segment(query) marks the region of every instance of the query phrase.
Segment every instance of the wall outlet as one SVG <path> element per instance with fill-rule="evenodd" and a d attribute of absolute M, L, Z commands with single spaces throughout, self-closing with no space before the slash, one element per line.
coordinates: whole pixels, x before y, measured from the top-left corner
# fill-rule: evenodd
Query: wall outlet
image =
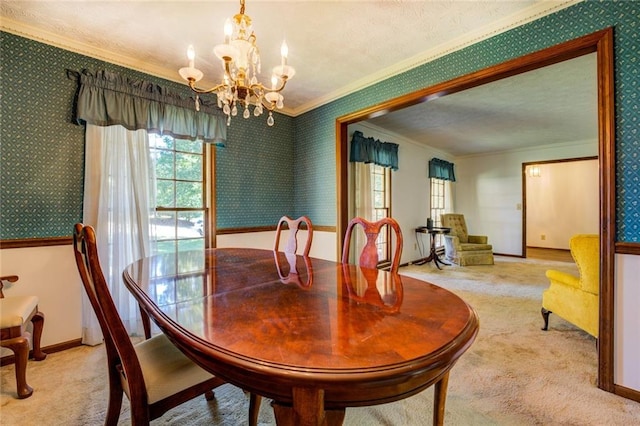
<path fill-rule="evenodd" d="M 546 235 L 545 234 L 541 234 L 541 240 L 546 240 Z"/>
<path fill-rule="evenodd" d="M 522 210 L 522 205 L 521 203 L 517 203 L 516 208 L 516 210 Z"/>

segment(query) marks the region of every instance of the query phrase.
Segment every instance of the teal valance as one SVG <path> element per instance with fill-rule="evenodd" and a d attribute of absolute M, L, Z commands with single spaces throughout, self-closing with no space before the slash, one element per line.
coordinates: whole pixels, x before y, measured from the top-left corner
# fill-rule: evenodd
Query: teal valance
<path fill-rule="evenodd" d="M 398 170 L 398 144 L 376 140 L 370 137 L 366 137 L 359 131 L 355 131 L 352 137 L 350 152 L 350 162 L 356 162 L 373 163 L 377 165 L 390 168 L 393 170 Z"/>
<path fill-rule="evenodd" d="M 86 70 L 80 72 L 67 70 L 68 77 L 78 82 L 77 102 L 75 106 L 76 121 L 81 124 L 87 123 L 99 126 L 121 125 L 130 130 L 146 129 L 148 132 L 171 136 L 182 139 L 194 140 L 199 139 L 223 147 L 226 140 L 226 130 L 225 119 L 217 105 L 200 101 L 200 111 L 195 111 L 193 98 L 184 98 L 158 85 L 147 81 L 131 79 L 125 76 L 103 70 L 92 73 Z"/>
<path fill-rule="evenodd" d="M 441 159 L 436 158 L 432 158 L 428 163 L 429 169 L 429 178 L 435 178 L 455 182 L 456 180 L 454 170 L 454 164 Z"/>

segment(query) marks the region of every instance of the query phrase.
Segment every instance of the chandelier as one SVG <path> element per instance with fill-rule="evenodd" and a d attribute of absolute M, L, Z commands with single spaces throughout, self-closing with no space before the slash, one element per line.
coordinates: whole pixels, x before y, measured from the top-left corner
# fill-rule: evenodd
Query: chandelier
<path fill-rule="evenodd" d="M 203 73 L 195 67 L 195 52 L 193 46 L 189 46 L 187 53 L 189 65 L 179 70 L 180 76 L 186 80 L 191 90 L 196 93 L 195 104 L 196 110 L 200 109 L 199 94 L 216 93 L 218 105 L 227 117 L 227 125 L 230 125 L 231 117 L 237 115 L 239 109 L 243 109 L 242 115 L 246 120 L 251 114 L 249 107 L 253 105 L 253 115 L 257 117 L 266 109 L 269 113 L 267 123 L 270 127 L 274 125 L 273 111 L 284 107 L 284 98 L 280 93 L 284 88 L 288 80 L 294 76 L 296 70 L 287 64 L 288 48 L 285 41 L 281 47 L 281 64 L 273 68 L 271 82 L 271 87 L 266 87 L 258 81 L 261 66 L 259 52 L 256 42 L 256 36 L 251 27 L 252 19 L 245 13 L 245 0 L 240 0 L 240 11 L 231 19 L 227 19 L 224 28 L 224 43 L 215 46 L 213 50 L 215 55 L 221 60 L 224 73 L 222 77 L 222 82 L 209 89 L 204 90 L 196 88 L 196 83 L 204 77 Z"/>

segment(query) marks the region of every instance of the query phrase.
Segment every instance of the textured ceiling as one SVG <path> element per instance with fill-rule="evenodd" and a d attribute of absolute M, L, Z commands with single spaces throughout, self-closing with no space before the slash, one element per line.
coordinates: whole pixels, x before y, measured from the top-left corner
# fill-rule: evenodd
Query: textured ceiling
<path fill-rule="evenodd" d="M 446 96 L 367 121 L 372 125 L 454 155 L 467 155 L 552 144 L 593 140 L 597 139 L 597 99 L 596 54 L 594 53 Z"/>
<path fill-rule="evenodd" d="M 268 83 L 271 68 L 279 63 L 279 47 L 284 38 L 289 46 L 289 63 L 296 68 L 296 74 L 285 90 L 285 113 L 295 116 L 350 92 L 463 47 L 575 3 L 580 0 L 485 0 L 471 1 L 449 0 L 414 1 L 402 0 L 371 1 L 280 1 L 246 0 L 246 14 L 252 17 L 263 63 L 262 82 Z M 177 70 L 187 64 L 186 47 L 193 43 L 197 52 L 196 66 L 205 72 L 204 86 L 211 85 L 221 73 L 221 66 L 212 53 L 212 47 L 222 41 L 224 20 L 239 11 L 239 1 L 25 1 L 1 0 L 0 5 L 0 28 L 6 31 L 175 81 L 180 81 Z M 439 126 L 434 120 L 395 124 L 394 131 L 411 128 L 410 138 L 427 141 L 422 133 L 430 125 L 429 141 L 440 143 L 452 134 L 452 123 L 464 123 L 479 136 L 487 114 L 485 108 L 504 109 L 502 116 L 511 118 L 511 123 L 496 123 L 491 127 L 509 129 L 518 118 L 512 115 L 514 106 L 496 105 L 456 106 L 456 97 L 437 101 L 443 109 L 429 112 L 430 117 L 439 116 L 448 129 L 432 130 Z M 472 124 L 473 112 L 484 115 L 480 123 Z M 534 108 L 534 102 L 519 101 L 522 108 Z M 445 112 L 445 108 L 456 113 L 455 117 Z M 510 101 L 513 96 L 505 95 L 503 101 Z M 376 126 L 393 125 L 379 121 Z M 538 118 L 541 123 L 548 119 Z"/>

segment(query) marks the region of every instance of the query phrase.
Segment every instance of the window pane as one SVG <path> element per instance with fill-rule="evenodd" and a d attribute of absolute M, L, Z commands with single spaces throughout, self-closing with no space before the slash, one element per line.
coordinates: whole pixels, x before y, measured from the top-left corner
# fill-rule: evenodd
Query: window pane
<path fill-rule="evenodd" d="M 202 210 L 197 212 L 179 212 L 177 222 L 177 239 L 192 238 L 201 238 L 203 235 L 203 214 Z"/>
<path fill-rule="evenodd" d="M 202 159 L 203 159 L 202 155 L 176 153 L 176 179 L 182 180 L 201 181 L 202 179 L 202 172 L 203 168 Z"/>
<path fill-rule="evenodd" d="M 375 176 L 374 174 L 374 190 L 377 191 L 383 191 L 384 189 L 384 177 L 376 174 Z"/>
<path fill-rule="evenodd" d="M 156 218 L 153 223 L 154 227 L 154 237 L 158 240 L 167 240 L 176 238 L 176 218 L 174 212 L 157 212 Z"/>
<path fill-rule="evenodd" d="M 186 208 L 203 208 L 203 185 L 199 182 L 179 182 L 179 181 L 175 183 L 176 185 L 176 206 Z"/>
<path fill-rule="evenodd" d="M 188 152 L 201 154 L 203 150 L 203 146 L 202 142 L 198 140 L 194 141 L 179 139 L 175 139 L 175 147 L 176 151 Z"/>
<path fill-rule="evenodd" d="M 385 204 L 384 203 L 384 194 L 380 192 L 374 192 L 374 207 L 377 208 L 384 208 Z"/>
<path fill-rule="evenodd" d="M 155 162 L 156 172 L 156 177 L 160 179 L 174 179 L 175 175 L 175 168 L 174 155 L 173 151 L 161 150 L 154 150 L 152 153 Z"/>
<path fill-rule="evenodd" d="M 175 190 L 174 186 L 175 182 L 172 180 L 162 180 L 158 179 L 156 184 L 157 188 L 156 197 L 156 202 L 157 206 L 162 207 L 175 207 Z"/>
<path fill-rule="evenodd" d="M 198 250 L 204 250 L 205 247 L 203 238 L 197 238 L 199 239 L 180 240 L 177 242 L 178 246 L 178 250 L 181 252 L 185 251 Z"/>
<path fill-rule="evenodd" d="M 157 242 L 156 245 L 156 252 L 160 254 L 163 253 L 171 253 L 175 252 L 176 248 L 176 245 L 175 240 L 169 240 L 167 241 Z"/>
<path fill-rule="evenodd" d="M 162 136 L 155 134 L 150 134 L 149 137 L 150 147 L 155 148 L 161 148 L 166 149 L 173 150 L 174 145 L 173 138 L 169 136 Z"/>

